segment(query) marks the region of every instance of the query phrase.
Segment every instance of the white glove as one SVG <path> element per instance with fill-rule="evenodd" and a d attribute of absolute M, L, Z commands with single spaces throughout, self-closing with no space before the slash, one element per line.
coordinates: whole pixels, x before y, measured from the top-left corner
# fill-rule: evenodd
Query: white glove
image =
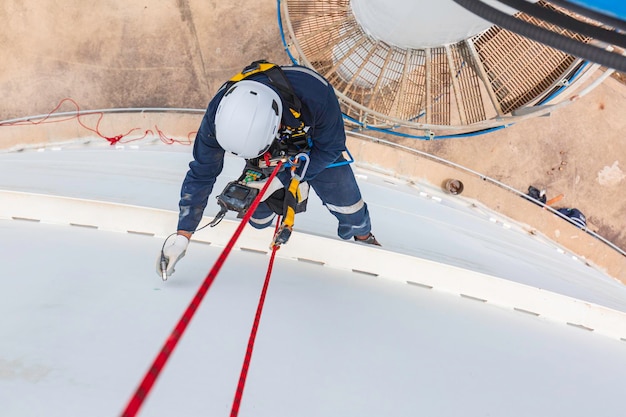
<path fill-rule="evenodd" d="M 157 273 L 164 281 L 175 272 L 174 267 L 179 260 L 184 257 L 189 241 L 184 235 L 177 235 L 168 246 L 167 244 L 159 255 L 157 261 Z"/>
<path fill-rule="evenodd" d="M 264 201 L 272 195 L 276 191 L 281 189 L 285 187 L 280 180 L 276 176 L 272 180 L 261 201 Z M 246 183 L 247 186 L 258 189 L 259 191 L 264 187 L 267 182 L 267 179 L 257 181 L 253 181 Z"/>
<path fill-rule="evenodd" d="M 276 177 L 274 177 L 268 188 L 261 201 L 264 201 L 271 196 L 274 192 L 278 190 L 287 187 Z M 298 189 L 298 202 L 300 203 L 308 198 L 309 190 L 309 184 L 306 182 L 300 182 Z M 264 186 L 267 181 L 267 179 L 259 181 L 253 181 L 245 184 L 252 188 L 255 188 L 261 190 Z"/>

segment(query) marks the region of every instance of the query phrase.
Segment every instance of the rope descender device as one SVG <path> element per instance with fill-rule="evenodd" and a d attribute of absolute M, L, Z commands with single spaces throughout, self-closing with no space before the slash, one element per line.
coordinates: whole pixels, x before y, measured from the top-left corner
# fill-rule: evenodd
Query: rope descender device
<path fill-rule="evenodd" d="M 259 193 L 259 189 L 248 186 L 247 182 L 256 181 L 266 178 L 264 174 L 253 169 L 246 168 L 238 180 L 229 182 L 224 189 L 221 194 L 217 196 L 217 200 L 220 210 L 214 218 L 208 225 L 213 227 L 220 223 L 228 211 L 234 211 L 238 213 L 238 218 L 242 218 L 250 207 Z"/>
<path fill-rule="evenodd" d="M 282 222 L 275 233 L 273 240 L 270 247 L 272 249 L 287 242 L 290 238 L 295 220 L 296 207 L 298 204 L 301 196 L 300 195 L 299 187 L 302 179 L 305 175 L 310 161 L 308 154 L 304 153 L 296 154 L 289 162 L 292 164 L 291 171 L 291 179 L 288 187 L 285 193 L 283 215 Z M 294 173 L 299 166 L 298 162 L 299 158 L 305 161 L 299 174 Z"/>
<path fill-rule="evenodd" d="M 298 204 L 304 199 L 300 192 L 300 184 L 306 173 L 310 160 L 307 153 L 302 152 L 290 158 L 278 161 L 279 165 L 285 164 L 290 167 L 291 179 L 285 191 L 285 196 L 283 202 L 283 213 L 282 222 L 274 235 L 270 248 L 281 245 L 287 242 L 291 235 Z M 220 210 L 214 218 L 207 226 L 213 227 L 220 223 L 228 211 L 234 211 L 238 213 L 238 218 L 242 218 L 250 208 L 252 203 L 257 197 L 260 189 L 247 185 L 247 182 L 265 180 L 265 174 L 254 169 L 247 167 L 238 180 L 229 182 L 217 199 Z"/>

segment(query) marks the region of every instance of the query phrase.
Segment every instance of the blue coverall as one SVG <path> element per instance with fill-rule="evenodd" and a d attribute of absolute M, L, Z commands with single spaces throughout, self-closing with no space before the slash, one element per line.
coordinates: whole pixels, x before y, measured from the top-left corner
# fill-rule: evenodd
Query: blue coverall
<path fill-rule="evenodd" d="M 335 162 L 343 160 L 346 139 L 341 111 L 333 88 L 328 81 L 311 69 L 299 66 L 281 67 L 302 103 L 301 118 L 309 129 L 312 145 L 309 155 L 310 161 L 303 181 L 307 181 L 328 209 L 338 219 L 338 235 L 343 239 L 366 235 L 371 231 L 371 224 L 367 205 L 362 198 L 351 167 L 346 164 L 328 168 Z M 223 85 L 209 104 L 196 136 L 193 151 L 194 160 L 189 164 L 189 168 L 181 188 L 180 208 L 178 230 L 194 232 L 198 226 L 217 177 L 222 171 L 225 150 L 220 147 L 215 137 L 215 114 L 219 103 L 226 90 Z M 271 224 L 275 215 L 263 201 L 257 208 L 250 221 L 251 225 L 257 228 L 267 227 Z M 289 105 L 283 100 L 283 108 L 282 125 L 299 126 L 299 122 L 288 109 Z M 266 76 L 260 72 L 245 79 L 261 82 L 273 88 Z M 288 184 L 289 174 L 286 170 L 279 174 L 279 178 L 283 184 Z"/>

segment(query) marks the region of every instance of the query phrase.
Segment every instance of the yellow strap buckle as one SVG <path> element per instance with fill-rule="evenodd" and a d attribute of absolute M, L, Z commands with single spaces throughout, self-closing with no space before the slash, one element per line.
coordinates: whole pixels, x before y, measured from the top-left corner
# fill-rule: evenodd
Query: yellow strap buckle
<path fill-rule="evenodd" d="M 240 81 L 254 74 L 266 71 L 276 66 L 276 64 L 270 63 L 265 63 L 259 62 L 255 64 L 257 65 L 253 65 L 246 67 L 243 71 L 236 75 L 231 78 L 230 81 L 235 82 Z"/>

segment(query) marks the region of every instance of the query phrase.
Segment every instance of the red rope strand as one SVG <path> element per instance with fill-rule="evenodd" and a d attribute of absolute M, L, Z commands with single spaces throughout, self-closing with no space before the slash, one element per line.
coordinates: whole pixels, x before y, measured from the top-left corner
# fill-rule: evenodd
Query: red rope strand
<path fill-rule="evenodd" d="M 205 278 L 199 289 L 172 332 L 164 344 L 160 352 L 155 359 L 121 415 L 123 417 L 134 417 L 137 413 L 150 392 L 157 378 L 164 367 L 198 308 L 202 300 L 208 291 L 233 247 L 235 243 L 257 207 L 270 184 L 282 166 L 280 161 L 244 216 L 230 240 Z"/>
<path fill-rule="evenodd" d="M 237 417 L 238 415 L 250 363 L 254 346 L 256 335 L 258 328 L 271 275 L 276 252 L 281 247 L 274 244 L 267 271 L 263 288 L 260 297 L 253 325 L 251 331 L 244 360 L 240 374 L 240 376 L 231 411 L 231 417 Z M 275 233 L 277 232 L 280 225 L 280 216 L 278 216 L 276 226 Z"/>
<path fill-rule="evenodd" d="M 141 129 L 138 127 L 132 128 L 125 133 L 112 136 L 107 136 L 101 133 L 100 126 L 104 116 L 104 112 L 91 112 L 87 114 L 81 112 L 80 107 L 76 101 L 70 98 L 63 98 L 50 113 L 36 120 L 29 119 L 10 122 L 0 122 L 0 127 L 5 126 L 16 126 L 35 125 L 64 122 L 76 119 L 79 125 L 85 129 L 106 140 L 112 145 L 119 144 L 124 144 L 141 140 L 150 135 L 154 135 L 154 131 L 150 129 L 145 130 L 143 135 L 131 138 L 126 137 Z M 187 140 L 177 140 L 167 136 L 155 125 L 154 127 L 160 140 L 166 144 L 171 144 L 176 143 L 188 145 L 192 143 L 191 135 L 196 132 L 190 132 L 187 136 Z M 75 114 L 63 117 L 53 118 L 53 116 L 61 107 L 66 102 L 71 103 L 75 110 Z M 97 115 L 97 119 L 94 127 L 88 126 L 81 118 L 91 115 Z"/>

